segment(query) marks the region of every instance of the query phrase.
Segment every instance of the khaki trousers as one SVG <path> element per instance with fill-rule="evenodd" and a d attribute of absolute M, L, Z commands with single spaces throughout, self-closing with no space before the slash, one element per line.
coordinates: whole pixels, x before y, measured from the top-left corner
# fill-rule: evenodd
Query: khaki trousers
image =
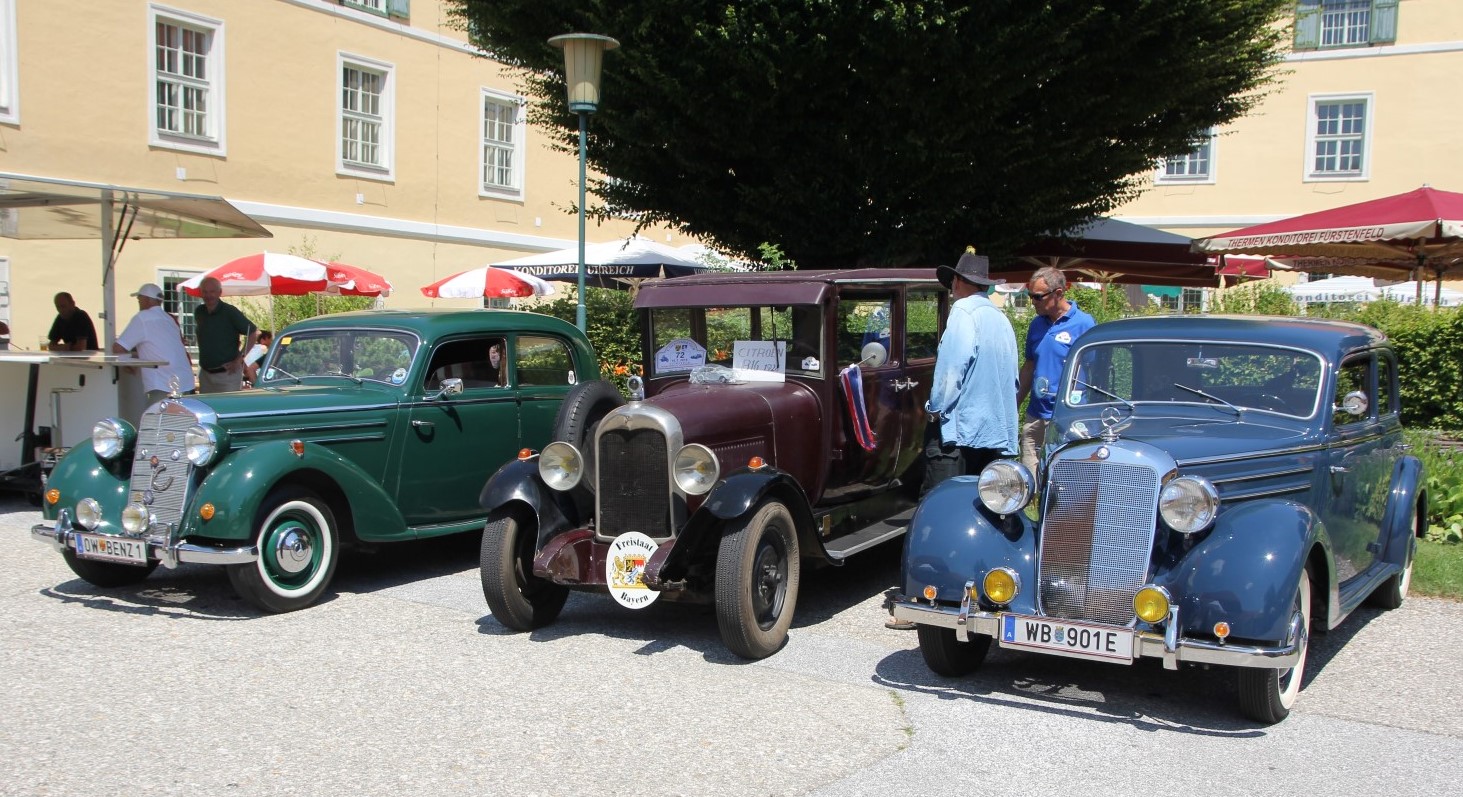
<path fill-rule="evenodd" d="M 1034 476 L 1038 476 L 1039 459 L 1043 444 L 1049 420 L 1025 416 L 1020 432 L 1021 461 L 1031 472 Z"/>

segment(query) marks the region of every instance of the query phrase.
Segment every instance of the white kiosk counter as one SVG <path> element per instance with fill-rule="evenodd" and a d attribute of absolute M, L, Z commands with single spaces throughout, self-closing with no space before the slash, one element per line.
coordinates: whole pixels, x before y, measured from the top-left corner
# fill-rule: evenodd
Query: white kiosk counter
<path fill-rule="evenodd" d="M 145 408 L 145 394 L 141 380 L 141 368 L 165 365 L 162 361 L 140 360 L 132 356 L 89 352 L 0 351 L 0 488 L 40 494 L 46 473 L 65 450 L 77 445 L 89 445 L 93 423 L 108 416 L 119 416 L 135 423 Z"/>

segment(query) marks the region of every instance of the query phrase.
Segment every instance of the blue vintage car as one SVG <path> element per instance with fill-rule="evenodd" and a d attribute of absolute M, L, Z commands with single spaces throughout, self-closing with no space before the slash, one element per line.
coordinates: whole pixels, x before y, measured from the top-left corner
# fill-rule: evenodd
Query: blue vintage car
<path fill-rule="evenodd" d="M 919 647 L 928 666 L 940 675 L 957 676 L 978 668 L 993 641 L 1005 648 L 1123 664 L 1152 656 L 1172 670 L 1183 664 L 1221 665 L 1237 673 L 1240 710 L 1259 723 L 1272 724 L 1287 717 L 1301 687 L 1311 627 L 1334 628 L 1366 599 L 1393 609 L 1406 597 L 1417 536 L 1425 529 L 1426 499 L 1423 467 L 1402 440 L 1396 353 L 1378 330 L 1355 324 L 1311 319 L 1191 316 L 1133 319 L 1098 325 L 1076 341 L 1058 385 L 1036 387 L 1054 392 L 1055 408 L 1039 475 L 1012 461 L 996 461 L 979 475 L 949 480 L 931 492 L 916 510 L 907 535 L 894 617 L 918 623 Z"/>

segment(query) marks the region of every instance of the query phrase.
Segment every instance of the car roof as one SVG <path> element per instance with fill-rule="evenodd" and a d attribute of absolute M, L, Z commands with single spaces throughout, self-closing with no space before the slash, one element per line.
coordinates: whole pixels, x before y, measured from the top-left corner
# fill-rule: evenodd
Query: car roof
<path fill-rule="evenodd" d="M 1310 350 L 1330 357 L 1384 343 L 1387 337 L 1379 330 L 1360 324 L 1337 320 L 1274 316 L 1174 315 L 1130 318 L 1097 325 L 1080 338 L 1081 345 L 1121 340 L 1152 339 L 1214 340 L 1271 344 Z"/>
<path fill-rule="evenodd" d="M 524 311 L 488 309 L 459 310 L 453 309 L 417 309 L 413 310 L 367 310 L 321 315 L 297 322 L 289 327 L 292 332 L 323 328 L 354 327 L 394 328 L 413 332 L 424 338 L 432 339 L 458 333 L 501 332 L 552 332 L 575 335 L 579 334 L 573 325 L 555 317 Z"/>
<path fill-rule="evenodd" d="M 868 268 L 864 269 L 756 272 L 713 272 L 653 281 L 642 285 L 635 301 L 635 308 L 676 307 L 707 307 L 741 305 L 762 305 L 819 304 L 834 286 L 860 285 L 921 284 L 940 288 L 935 268 Z"/>

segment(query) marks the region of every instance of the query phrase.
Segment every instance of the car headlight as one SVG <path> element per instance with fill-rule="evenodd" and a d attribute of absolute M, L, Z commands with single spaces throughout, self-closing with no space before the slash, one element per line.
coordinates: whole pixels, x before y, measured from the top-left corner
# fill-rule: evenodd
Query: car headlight
<path fill-rule="evenodd" d="M 135 437 L 135 431 L 131 424 L 116 418 L 107 418 L 95 423 L 92 432 L 92 442 L 93 450 L 100 459 L 111 460 L 118 458 L 130 447 Z"/>
<path fill-rule="evenodd" d="M 1198 476 L 1183 476 L 1170 480 L 1162 489 L 1159 496 L 1159 511 L 1164 522 L 1172 529 L 1183 534 L 1192 534 L 1203 530 L 1211 525 L 1217 514 L 1219 498 L 1216 488 L 1205 478 Z"/>
<path fill-rule="evenodd" d="M 1030 500 L 1034 491 L 1034 479 L 1029 470 L 1021 463 L 1009 460 L 998 460 L 986 466 L 979 476 L 978 489 L 982 503 L 991 511 L 997 514 L 1006 515 L 1022 510 Z"/>
<path fill-rule="evenodd" d="M 100 524 L 102 514 L 99 502 L 92 498 L 85 498 L 78 502 L 75 508 L 76 520 L 82 527 L 88 530 L 95 530 Z"/>
<path fill-rule="evenodd" d="M 121 517 L 122 528 L 128 533 L 134 535 L 139 535 L 148 530 L 150 518 L 148 509 L 140 503 L 129 503 L 124 507 Z"/>
<path fill-rule="evenodd" d="M 568 491 L 580 482 L 584 469 L 584 461 L 579 451 L 571 444 L 564 442 L 553 442 L 545 447 L 539 457 L 538 468 L 540 476 L 550 488 L 559 491 Z"/>
<path fill-rule="evenodd" d="M 983 580 L 983 590 L 986 597 L 995 604 L 1004 605 L 1009 603 L 1019 594 L 1020 586 L 1019 578 L 1013 569 L 1005 567 L 997 567 L 987 573 Z"/>
<path fill-rule="evenodd" d="M 212 463 L 223 449 L 221 431 L 216 427 L 209 425 L 196 425 L 186 430 L 184 438 L 184 451 L 189 462 L 196 466 L 203 466 Z"/>
<path fill-rule="evenodd" d="M 678 451 L 674 461 L 673 474 L 677 486 L 684 492 L 690 495 L 700 495 L 709 491 L 715 484 L 719 476 L 719 464 L 715 455 L 706 447 L 700 444 L 687 444 Z"/>

